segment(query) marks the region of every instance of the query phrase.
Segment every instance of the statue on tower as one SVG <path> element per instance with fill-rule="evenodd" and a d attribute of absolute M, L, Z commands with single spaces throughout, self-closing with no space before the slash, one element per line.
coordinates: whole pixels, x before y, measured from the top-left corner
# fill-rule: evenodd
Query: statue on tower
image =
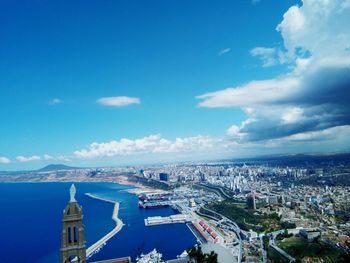
<path fill-rule="evenodd" d="M 75 202 L 76 202 L 75 196 L 76 192 L 76 189 L 74 184 L 72 184 L 70 188 L 70 203 Z"/>

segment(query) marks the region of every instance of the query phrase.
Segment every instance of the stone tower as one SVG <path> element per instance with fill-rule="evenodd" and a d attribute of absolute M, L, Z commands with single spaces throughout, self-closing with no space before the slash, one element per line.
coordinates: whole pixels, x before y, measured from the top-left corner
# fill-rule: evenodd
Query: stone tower
<path fill-rule="evenodd" d="M 86 253 L 85 240 L 83 220 L 83 215 L 82 208 L 75 199 L 76 188 L 73 183 L 70 189 L 70 200 L 63 212 L 63 218 L 62 222 L 63 226 L 61 237 L 61 263 L 67 263 L 71 262 L 80 263 L 86 263 Z"/>

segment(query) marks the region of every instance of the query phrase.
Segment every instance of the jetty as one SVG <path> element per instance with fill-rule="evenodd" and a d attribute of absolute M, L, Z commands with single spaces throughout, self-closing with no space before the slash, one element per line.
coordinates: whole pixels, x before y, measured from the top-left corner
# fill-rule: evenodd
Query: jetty
<path fill-rule="evenodd" d="M 117 202 L 108 199 L 97 196 L 90 193 L 85 193 L 85 195 L 91 198 L 102 201 L 114 204 Z"/>
<path fill-rule="evenodd" d="M 105 245 L 108 240 L 109 240 L 121 230 L 124 225 L 124 224 L 121 219 L 118 218 L 119 206 L 119 202 L 115 202 L 110 200 L 99 197 L 89 193 L 86 193 L 86 195 L 92 198 L 102 201 L 112 203 L 114 204 L 113 215 L 112 213 L 112 218 L 115 222 L 116 226 L 109 232 L 104 236 L 92 245 L 91 246 L 87 248 L 86 253 L 87 258 L 90 257 L 102 247 Z"/>

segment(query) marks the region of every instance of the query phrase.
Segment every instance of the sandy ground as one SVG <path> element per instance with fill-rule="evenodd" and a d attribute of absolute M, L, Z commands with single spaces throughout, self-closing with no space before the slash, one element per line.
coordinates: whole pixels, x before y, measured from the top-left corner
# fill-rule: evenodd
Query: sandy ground
<path fill-rule="evenodd" d="M 116 183 L 117 183 L 125 185 L 130 185 L 136 187 L 136 188 L 125 190 L 127 192 L 137 195 L 139 195 L 143 193 L 162 193 L 166 192 L 164 190 L 156 189 L 144 186 L 138 183 L 128 181 L 128 178 L 125 176 L 118 176 L 116 180 L 115 179 Z"/>

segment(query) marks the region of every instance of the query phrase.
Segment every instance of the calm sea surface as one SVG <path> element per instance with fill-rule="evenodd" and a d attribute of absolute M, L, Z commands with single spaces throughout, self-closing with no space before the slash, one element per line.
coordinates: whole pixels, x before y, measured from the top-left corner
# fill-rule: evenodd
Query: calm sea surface
<path fill-rule="evenodd" d="M 163 259 L 173 258 L 182 253 L 185 249 L 194 245 L 196 240 L 185 224 L 164 225 L 149 227 L 144 227 L 144 218 L 157 215 L 164 216 L 174 214 L 171 208 L 147 209 L 139 209 L 137 205 L 138 200 L 136 196 L 123 191 L 131 187 L 117 184 L 99 183 L 76 183 L 77 193 L 76 198 L 83 207 L 87 246 L 89 246 L 111 230 L 115 225 L 111 217 L 113 209 L 113 204 L 108 203 L 93 199 L 83 195 L 88 192 L 98 196 L 121 202 L 119 216 L 126 226 L 115 236 L 96 254 L 89 261 L 94 261 L 116 257 L 129 256 L 133 258 L 141 252 L 147 253 L 154 248 L 163 253 Z M 16 183 L 12 184 L 0 183 L 0 263 L 7 263 L 17 262 L 26 263 L 48 263 L 59 262 L 59 256 L 62 212 L 69 200 L 69 191 L 70 183 Z"/>

